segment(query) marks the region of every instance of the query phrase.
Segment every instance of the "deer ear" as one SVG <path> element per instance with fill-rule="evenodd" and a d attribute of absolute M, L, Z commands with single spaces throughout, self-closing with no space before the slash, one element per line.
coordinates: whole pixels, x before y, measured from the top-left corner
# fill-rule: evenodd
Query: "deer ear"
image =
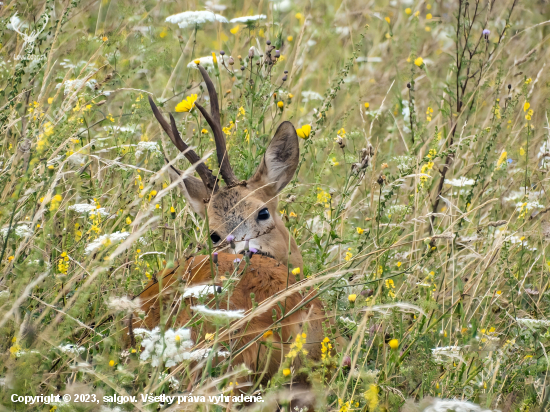
<path fill-rule="evenodd" d="M 185 198 L 189 203 L 194 212 L 204 218 L 204 199 L 208 198 L 209 194 L 206 189 L 202 181 L 192 176 L 188 176 L 182 179 L 182 172 L 170 166 L 168 169 L 172 182 L 178 181 L 179 182 L 178 186 Z"/>
<path fill-rule="evenodd" d="M 273 195 L 277 194 L 290 182 L 296 171 L 299 160 L 299 148 L 298 137 L 295 128 L 288 120 L 280 124 L 259 166 L 254 175 L 248 182 L 251 186 L 256 187 L 267 186 L 266 189 Z"/>

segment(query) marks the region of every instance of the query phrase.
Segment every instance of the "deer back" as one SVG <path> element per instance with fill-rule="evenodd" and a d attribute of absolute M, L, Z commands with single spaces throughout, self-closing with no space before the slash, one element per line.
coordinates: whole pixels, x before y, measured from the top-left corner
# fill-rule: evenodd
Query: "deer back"
<path fill-rule="evenodd" d="M 288 350 L 298 334 L 306 332 L 306 343 L 304 347 L 308 352 L 308 357 L 313 360 L 319 360 L 321 356 L 321 342 L 324 338 L 322 322 L 325 318 L 323 307 L 319 298 L 314 298 L 301 309 L 285 318 L 274 328 L 273 309 L 278 319 L 282 319 L 282 307 L 287 313 L 314 297 L 313 293 L 303 295 L 298 291 L 280 298 L 273 297 L 295 283 L 294 276 L 288 272 L 287 267 L 270 258 L 254 254 L 245 270 L 245 261 L 240 262 L 238 276 L 230 294 L 224 293 L 220 296 L 218 304 L 220 308 L 249 311 L 253 307 L 252 294 L 258 307 L 236 328 L 229 327 L 229 333 L 220 333 L 220 340 L 229 344 L 233 352 L 247 347 L 234 358 L 234 364 L 243 363 L 252 371 L 263 375 L 264 379 L 268 379 L 279 369 L 281 360 Z M 157 279 L 150 282 L 139 296 L 144 317 L 133 316 L 131 329 L 144 328 L 151 330 L 163 322 L 165 328 L 190 327 L 193 341 L 201 345 L 208 344 L 204 341 L 206 334 L 215 332 L 215 326 L 205 322 L 198 326 L 193 326 L 190 322 L 194 315 L 192 307 L 198 303 L 196 297 L 181 298 L 184 289 L 196 285 L 209 285 L 224 286 L 222 278 L 236 272 L 234 259 L 243 259 L 242 255 L 220 253 L 212 275 L 209 256 L 196 256 L 179 263 L 174 268 L 163 270 L 157 274 Z M 207 307 L 216 308 L 215 301 L 213 297 Z M 299 367 L 301 362 L 298 356 L 295 360 L 295 366 Z M 259 344 L 268 340 L 271 344 Z M 261 335 L 260 339 L 250 343 Z M 284 353 L 281 357 L 281 346 Z"/>

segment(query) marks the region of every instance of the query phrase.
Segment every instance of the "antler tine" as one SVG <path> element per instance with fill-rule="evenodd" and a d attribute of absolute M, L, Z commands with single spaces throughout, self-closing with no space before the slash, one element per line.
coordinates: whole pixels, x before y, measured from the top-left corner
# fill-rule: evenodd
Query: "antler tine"
<path fill-rule="evenodd" d="M 196 170 L 208 191 L 217 190 L 217 185 L 216 178 L 204 163 L 200 161 L 200 157 L 182 140 L 176 125 L 175 120 L 170 113 L 170 119 L 171 123 L 170 126 L 158 109 L 150 95 L 149 98 L 149 102 L 155 117 L 163 129 L 168 135 L 173 143 L 178 148 L 179 152 L 183 152 L 185 157 L 194 165 L 196 164 Z"/>
<path fill-rule="evenodd" d="M 225 138 L 223 134 L 220 119 L 220 112 L 218 102 L 218 98 L 215 87 L 206 70 L 201 65 L 197 65 L 200 70 L 207 87 L 210 98 L 210 103 L 211 115 L 199 104 L 195 102 L 195 104 L 201 112 L 210 126 L 214 135 L 217 153 L 218 163 L 220 167 L 220 173 L 228 186 L 234 186 L 239 182 L 231 167 L 229 157 L 226 146 Z"/>

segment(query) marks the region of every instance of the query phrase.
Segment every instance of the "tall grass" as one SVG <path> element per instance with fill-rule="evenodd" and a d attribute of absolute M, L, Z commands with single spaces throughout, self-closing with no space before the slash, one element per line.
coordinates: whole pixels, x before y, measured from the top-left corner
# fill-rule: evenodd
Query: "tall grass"
<path fill-rule="evenodd" d="M 121 333 L 131 304 L 123 298 L 136 296 L 156 272 L 193 253 L 206 253 L 206 229 L 166 174 L 164 155 L 184 170 L 189 167 L 155 122 L 146 99 L 151 95 L 164 112 L 174 113 L 181 134 L 217 174 L 211 130 L 196 111 L 175 113 L 177 104 L 194 93 L 203 104 L 208 96 L 192 60 L 215 53 L 220 65 L 210 69 L 220 97 L 224 130 L 235 172 L 241 179 L 252 175 L 279 122 L 289 119 L 301 132 L 301 154 L 298 174 L 280 197 L 280 212 L 304 256 L 303 289 L 317 288 L 338 326 L 328 330 L 324 348 L 342 334 L 349 343 L 344 353 L 327 353 L 321 364 L 306 364 L 321 410 L 354 411 L 445 410 L 478 403 L 480 410 L 525 411 L 545 410 L 548 403 L 549 285 L 550 260 L 545 253 L 550 236 L 548 182 L 550 148 L 548 114 L 548 6 L 546 2 L 464 0 L 428 2 L 396 1 L 221 1 L 133 2 L 129 0 L 89 2 L 48 1 L 6 2 L 1 8 L 0 122 L 0 399 L 6 410 L 44 408 L 11 403 L 11 394 L 87 393 L 98 396 L 179 393 L 229 393 L 246 371 L 219 365 L 195 382 L 188 362 L 171 369 L 139 358 L 144 347 L 125 348 Z M 265 13 L 266 18 L 245 23 L 208 22 L 181 28 L 165 19 L 172 14 L 223 5 L 215 12 L 229 18 Z M 251 387 L 268 399 L 291 381 L 293 373 L 282 369 L 267 385 L 253 380 Z M 103 410 L 154 410 L 167 405 L 139 402 L 135 405 L 102 404 Z M 58 410 L 94 410 L 99 404 L 58 403 Z M 265 64 L 268 39 L 273 46 L 273 65 Z M 225 406 L 195 404 L 197 410 L 226 410 Z"/>

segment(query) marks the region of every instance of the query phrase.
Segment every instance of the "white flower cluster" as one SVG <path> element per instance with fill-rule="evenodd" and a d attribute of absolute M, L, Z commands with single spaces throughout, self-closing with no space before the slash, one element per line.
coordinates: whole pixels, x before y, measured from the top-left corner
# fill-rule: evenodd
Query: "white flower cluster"
<path fill-rule="evenodd" d="M 101 216 L 106 217 L 104 216 L 109 216 L 111 214 L 104 208 L 99 208 L 98 210 L 96 205 L 89 204 L 83 203 L 85 204 L 76 204 L 72 205 L 67 209 L 74 211 L 79 214 L 84 215 L 89 213 L 93 211 L 95 213 L 99 213 Z"/>
<path fill-rule="evenodd" d="M 445 184 L 455 187 L 459 187 L 470 186 L 474 184 L 475 180 L 470 178 L 460 177 L 462 178 L 445 179 Z"/>
<path fill-rule="evenodd" d="M 520 202 L 516 203 L 516 211 L 520 212 L 525 210 L 530 211 L 537 209 L 544 208 L 544 206 L 537 201 L 529 201 L 527 202 Z"/>
<path fill-rule="evenodd" d="M 83 347 L 77 345 L 71 344 L 65 344 L 67 345 L 62 345 L 58 347 L 62 352 L 75 355 L 79 354 L 87 350 Z"/>
<path fill-rule="evenodd" d="M 228 20 L 224 17 L 218 14 L 208 11 L 188 11 L 173 15 L 166 18 L 166 22 L 176 24 L 182 29 L 190 26 L 193 27 L 200 24 L 217 21 L 223 23 L 228 23 Z"/>
<path fill-rule="evenodd" d="M 131 313 L 135 311 L 140 309 L 141 303 L 138 297 L 133 300 L 126 296 L 120 297 L 110 297 L 106 305 L 113 311 L 117 313 L 122 312 Z"/>
<path fill-rule="evenodd" d="M 247 16 L 242 17 L 234 18 L 229 21 L 232 23 L 247 23 L 263 19 L 266 19 L 266 15 L 262 14 L 259 15 Z"/>
<path fill-rule="evenodd" d="M 410 156 L 403 155 L 401 156 L 397 156 L 392 158 L 392 161 L 394 161 L 397 163 L 397 167 L 400 173 L 405 173 L 409 171 L 414 163 L 414 158 Z"/>
<path fill-rule="evenodd" d="M 460 346 L 448 346 L 446 347 L 437 347 L 432 349 L 432 355 L 437 363 L 443 363 L 448 361 L 457 359 L 462 360 L 462 358 L 460 355 Z"/>
<path fill-rule="evenodd" d="M 159 382 L 164 380 L 164 379 L 168 378 L 167 381 L 171 389 L 172 389 L 176 390 L 180 383 L 181 382 L 174 377 L 175 376 L 170 376 L 166 373 L 165 372 L 161 372 L 159 375 Z"/>
<path fill-rule="evenodd" d="M 108 246 L 114 243 L 119 242 L 126 239 L 131 234 L 127 232 L 115 232 L 111 234 L 106 234 L 101 236 L 92 242 L 87 245 L 85 249 L 85 254 L 89 254 L 95 250 L 102 246 Z"/>
<path fill-rule="evenodd" d="M 429 406 L 423 409 L 423 412 L 488 412 L 492 412 L 489 410 L 483 409 L 478 405 L 465 401 L 454 399 L 435 399 L 433 403 Z"/>
<path fill-rule="evenodd" d="M 550 327 L 550 320 L 540 319 L 518 318 L 516 320 L 517 323 L 533 328 L 535 328 Z"/>
<path fill-rule="evenodd" d="M 76 90 L 78 90 L 82 87 L 84 83 L 84 79 L 76 79 L 72 80 L 67 80 L 64 82 L 60 83 L 56 85 L 56 89 L 57 89 L 61 88 L 64 84 L 64 95 L 67 95 L 72 92 Z M 96 82 L 91 80 L 85 83 L 85 85 L 89 87 L 89 88 L 93 90 Z"/>
<path fill-rule="evenodd" d="M 151 153 L 151 154 L 160 156 L 162 154 L 160 150 L 159 146 L 157 142 L 152 142 L 140 141 L 137 146 L 137 148 L 135 154 L 138 157 L 142 155 L 145 152 Z"/>
<path fill-rule="evenodd" d="M 175 331 L 170 329 L 165 332 L 163 337 L 158 326 L 151 331 L 143 329 L 137 329 L 133 332 L 137 335 L 146 336 L 142 342 L 143 350 L 140 356 L 140 360 L 147 360 L 151 359 L 151 363 L 153 367 L 159 366 L 162 360 L 164 363 L 165 367 L 172 367 L 183 361 L 188 359 L 189 354 L 186 350 L 192 347 L 191 335 L 188 329 L 181 328 Z"/>
<path fill-rule="evenodd" d="M 31 236 L 33 233 L 29 226 L 24 224 L 20 224 L 20 225 L 11 228 L 11 233 L 13 233 L 18 237 L 23 238 Z M 9 227 L 5 227 L 0 230 L 0 233 L 1 237 L 6 237 Z"/>
<path fill-rule="evenodd" d="M 301 94 L 303 103 L 306 103 L 312 100 L 323 100 L 323 96 L 318 93 L 314 91 L 302 91 Z"/>

